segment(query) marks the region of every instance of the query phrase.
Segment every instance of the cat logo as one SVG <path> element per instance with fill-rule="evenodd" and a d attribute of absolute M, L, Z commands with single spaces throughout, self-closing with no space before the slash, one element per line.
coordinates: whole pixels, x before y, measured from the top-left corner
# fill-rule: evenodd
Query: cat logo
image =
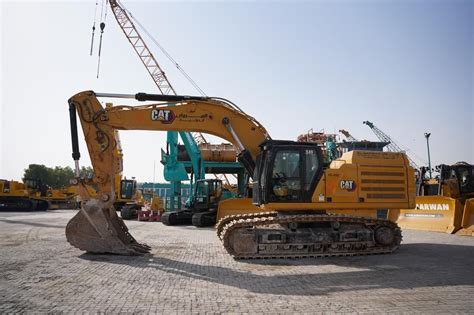
<path fill-rule="evenodd" d="M 354 190 L 356 185 L 355 184 L 353 180 L 341 180 L 340 183 L 340 189 L 343 190 L 352 191 Z"/>
<path fill-rule="evenodd" d="M 171 110 L 157 109 L 153 109 L 151 112 L 151 120 L 156 121 L 160 121 L 160 122 L 168 124 L 173 122 L 175 118 L 175 114 Z"/>

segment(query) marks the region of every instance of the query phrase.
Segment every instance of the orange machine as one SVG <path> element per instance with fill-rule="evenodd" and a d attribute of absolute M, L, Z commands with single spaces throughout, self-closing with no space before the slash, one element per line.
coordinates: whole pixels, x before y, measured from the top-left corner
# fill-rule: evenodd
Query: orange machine
<path fill-rule="evenodd" d="M 262 125 L 231 102 L 222 98 L 140 94 L 132 95 L 100 94 L 89 91 L 75 94 L 69 101 L 74 160 L 77 174 L 79 169 L 79 154 L 76 118 L 78 113 L 94 170 L 94 181 L 98 187 L 98 196 L 88 196 L 85 188 L 80 191 L 86 201 L 79 212 L 67 225 L 66 236 L 71 245 L 87 251 L 134 255 L 148 252 L 151 248 L 137 242 L 127 231 L 126 227 L 113 210 L 113 204 L 115 199 L 114 176 L 122 170 L 122 160 L 114 152 L 117 145 L 114 135 L 115 130 L 140 130 L 183 131 L 209 133 L 229 141 L 239 150 L 238 160 L 253 178 L 253 195 L 252 204 L 247 206 L 251 200 L 229 199 L 218 206 L 218 215 L 221 219 L 217 227 L 218 232 L 226 251 L 236 258 L 256 258 L 354 255 L 389 253 L 397 249 L 401 241 L 400 229 L 394 222 L 374 217 L 378 209 L 397 209 L 415 207 L 414 173 L 404 153 L 354 151 L 347 153 L 326 167 L 319 147 L 312 143 L 278 140 L 272 140 Z M 102 106 L 96 97 L 111 97 L 134 98 L 140 101 L 156 101 L 160 103 L 137 106 Z"/>

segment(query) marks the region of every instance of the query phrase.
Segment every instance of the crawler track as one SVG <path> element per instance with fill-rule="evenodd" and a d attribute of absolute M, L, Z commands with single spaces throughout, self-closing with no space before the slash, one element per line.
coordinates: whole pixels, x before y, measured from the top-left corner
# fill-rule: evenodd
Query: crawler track
<path fill-rule="evenodd" d="M 399 247 L 402 238 L 400 228 L 394 223 L 388 220 L 377 219 L 331 214 L 278 215 L 272 212 L 241 215 L 237 215 L 225 218 L 218 223 L 216 227 L 225 248 L 230 255 L 237 259 L 284 258 L 322 257 L 363 255 L 391 253 Z"/>
<path fill-rule="evenodd" d="M 222 241 L 222 233 L 226 225 L 236 220 L 249 219 L 257 218 L 266 216 L 267 217 L 277 216 L 277 212 L 261 212 L 259 213 L 252 213 L 233 215 L 229 215 L 222 218 L 217 222 L 216 227 L 216 231 L 218 236 Z"/>
<path fill-rule="evenodd" d="M 28 198 L 29 197 L 8 197 L 6 198 L 0 198 L 0 211 L 44 211 L 48 209 L 48 202 L 44 200 Z"/>

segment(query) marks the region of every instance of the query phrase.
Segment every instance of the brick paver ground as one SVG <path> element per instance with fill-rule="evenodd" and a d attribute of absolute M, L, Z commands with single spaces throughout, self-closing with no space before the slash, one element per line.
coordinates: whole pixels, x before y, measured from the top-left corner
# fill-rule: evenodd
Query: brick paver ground
<path fill-rule="evenodd" d="M 468 313 L 474 310 L 474 238 L 426 232 L 404 231 L 403 247 L 394 254 L 373 256 L 291 260 L 236 261 L 229 257 L 221 246 L 213 229 L 197 229 L 193 227 L 168 227 L 156 222 L 128 222 L 131 232 L 139 241 L 144 241 L 153 247 L 151 255 L 140 257 L 128 257 L 86 254 L 70 246 L 65 240 L 64 227 L 75 211 L 52 211 L 32 213 L 0 213 L 0 313 L 13 312 L 98 312 L 115 313 L 122 312 L 175 314 L 180 313 L 326 313 L 342 312 L 363 313 Z"/>

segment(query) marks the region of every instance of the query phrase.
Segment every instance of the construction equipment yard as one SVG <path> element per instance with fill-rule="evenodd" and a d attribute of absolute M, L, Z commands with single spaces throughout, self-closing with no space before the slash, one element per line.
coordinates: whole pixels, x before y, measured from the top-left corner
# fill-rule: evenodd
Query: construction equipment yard
<path fill-rule="evenodd" d="M 73 247 L 65 240 L 64 226 L 76 212 L 75 210 L 56 210 L 45 212 L 0 212 L 0 313 L 37 312 L 69 313 L 73 312 L 182 313 L 329 313 L 339 312 L 389 313 L 467 313 L 473 310 L 474 276 L 470 268 L 474 263 L 474 238 L 431 232 L 404 230 L 402 246 L 394 254 L 347 257 L 288 259 L 235 260 L 227 254 L 212 228 L 199 229 L 192 226 L 166 226 L 160 223 L 130 221 L 128 225 L 132 234 L 152 247 L 150 255 L 132 257 L 113 255 L 88 254 Z"/>
<path fill-rule="evenodd" d="M 474 1 L 143 1 L 117 0 L 28 2 L 0 0 L 0 183 L 0 314 L 354 314 L 474 314 L 474 146 L 473 137 Z"/>

